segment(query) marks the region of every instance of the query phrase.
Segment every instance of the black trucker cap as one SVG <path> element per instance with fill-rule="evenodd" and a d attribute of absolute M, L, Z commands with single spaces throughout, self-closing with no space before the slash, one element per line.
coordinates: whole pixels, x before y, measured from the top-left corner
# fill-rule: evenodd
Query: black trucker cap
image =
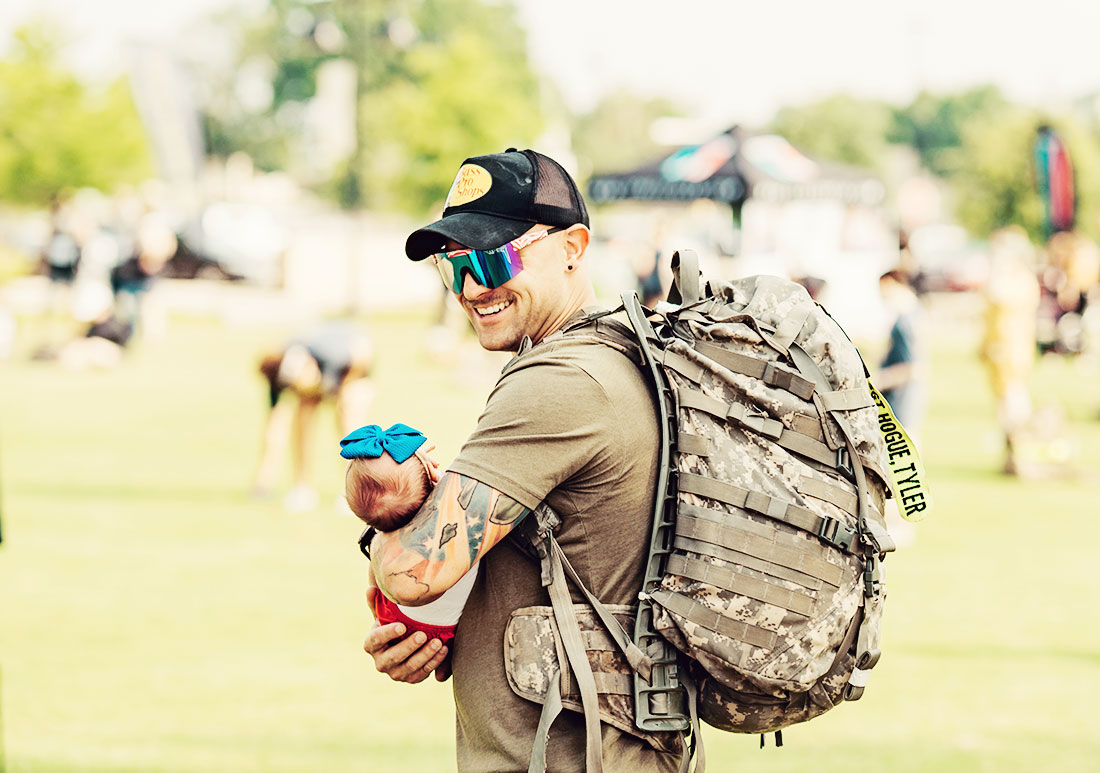
<path fill-rule="evenodd" d="M 467 158 L 459 170 L 449 192 L 441 219 L 412 233 L 406 241 L 406 254 L 411 260 L 418 261 L 442 250 L 449 239 L 473 249 L 495 249 L 520 236 L 537 223 L 565 228 L 577 224 L 590 225 L 585 204 L 574 180 L 557 162 L 535 151 L 511 148 L 502 153 Z"/>

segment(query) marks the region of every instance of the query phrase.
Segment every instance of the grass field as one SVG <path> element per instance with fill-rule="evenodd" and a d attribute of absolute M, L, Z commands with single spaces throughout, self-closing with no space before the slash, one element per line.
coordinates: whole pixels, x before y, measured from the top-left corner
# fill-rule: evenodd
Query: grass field
<path fill-rule="evenodd" d="M 145 343 L 114 372 L 67 373 L 21 357 L 0 366 L 0 488 L 4 537 L 0 550 L 0 650 L 2 721 L 0 768 L 10 771 L 443 771 L 453 769 L 453 709 L 448 685 L 397 686 L 378 674 L 360 647 L 370 619 L 363 600 L 366 564 L 354 545 L 359 523 L 331 506 L 343 486 L 334 421 L 325 413 L 313 454 L 323 507 L 309 514 L 287 514 L 277 498 L 258 502 L 245 494 L 257 457 L 265 394 L 252 364 L 261 344 L 280 340 L 283 330 L 223 327 L 211 321 L 173 319 L 166 340 Z M 1036 373 L 1034 394 L 1063 409 L 1079 474 L 1067 479 L 1027 483 L 1002 477 L 992 404 L 978 363 L 973 316 L 953 306 L 937 312 L 932 405 L 924 433 L 925 458 L 939 506 L 912 546 L 890 557 L 884 655 L 864 699 L 785 733 L 785 747 L 760 751 L 755 738 L 706 731 L 709 770 L 714 771 L 1100 771 L 1100 625 L 1098 613 L 1100 524 L 1100 389 L 1095 367 L 1063 360 L 1043 360 Z M 451 458 L 475 420 L 500 361 L 469 347 L 457 367 L 433 361 L 423 351 L 427 313 L 367 318 L 380 348 L 375 422 L 407 421 L 430 431 L 443 461 Z"/>

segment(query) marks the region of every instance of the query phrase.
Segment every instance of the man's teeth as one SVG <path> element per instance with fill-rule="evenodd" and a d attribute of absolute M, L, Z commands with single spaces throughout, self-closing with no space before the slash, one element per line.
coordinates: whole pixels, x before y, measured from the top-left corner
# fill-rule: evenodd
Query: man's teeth
<path fill-rule="evenodd" d="M 479 315 L 486 316 L 497 313 L 510 305 L 512 301 L 505 301 L 491 305 L 476 308 Z"/>

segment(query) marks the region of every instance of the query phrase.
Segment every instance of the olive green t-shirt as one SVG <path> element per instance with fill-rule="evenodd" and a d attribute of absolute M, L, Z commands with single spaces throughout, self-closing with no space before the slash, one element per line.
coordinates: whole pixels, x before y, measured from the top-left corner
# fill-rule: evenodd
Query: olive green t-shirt
<path fill-rule="evenodd" d="M 564 520 L 556 538 L 585 585 L 606 604 L 635 604 L 647 552 L 657 470 L 659 435 L 654 401 L 640 369 L 622 353 L 601 344 L 571 340 L 568 336 L 541 343 L 516 358 L 493 389 L 478 425 L 449 469 L 485 483 L 533 510 L 544 498 Z M 517 608 L 550 603 L 539 581 L 538 565 L 506 539 L 489 551 L 459 623 L 453 650 L 454 691 L 457 717 L 457 754 L 459 771 L 526 771 L 542 706 L 514 695 L 506 679 L 504 665 L 504 632 L 510 613 Z M 657 754 L 645 742 L 604 724 L 603 741 L 606 770 L 646 771 L 676 770 L 679 755 Z M 547 758 L 549 771 L 583 771 L 585 735 L 582 715 L 566 709 L 551 729 Z"/>

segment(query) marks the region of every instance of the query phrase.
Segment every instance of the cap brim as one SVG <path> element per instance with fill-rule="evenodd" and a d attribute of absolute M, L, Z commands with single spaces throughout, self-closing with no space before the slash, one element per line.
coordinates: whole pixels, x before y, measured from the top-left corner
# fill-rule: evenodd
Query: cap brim
<path fill-rule="evenodd" d="M 407 257 L 416 262 L 442 250 L 447 241 L 452 240 L 466 247 L 476 249 L 495 249 L 520 236 L 535 225 L 535 221 L 521 221 L 473 212 L 455 213 L 415 231 L 408 237 L 405 247 Z"/>

